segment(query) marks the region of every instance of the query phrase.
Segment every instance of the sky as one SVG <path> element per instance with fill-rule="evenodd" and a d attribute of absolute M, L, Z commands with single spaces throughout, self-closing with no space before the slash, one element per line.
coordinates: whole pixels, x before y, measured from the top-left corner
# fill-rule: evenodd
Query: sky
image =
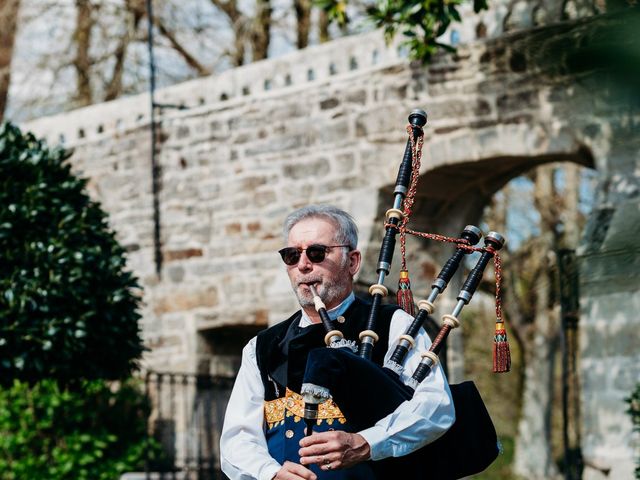
<path fill-rule="evenodd" d="M 75 27 L 76 8 L 74 0 L 22 0 L 12 66 L 12 80 L 6 117 L 17 122 L 74 108 L 72 98 L 75 85 L 75 70 L 70 66 L 76 49 L 71 38 Z M 187 50 L 215 74 L 233 67 L 224 53 L 233 42 L 233 34 L 226 17 L 213 7 L 210 0 L 153 0 L 154 15 L 162 17 L 167 25 L 179 26 L 175 33 Z M 122 12 L 124 0 L 101 0 L 93 2 L 99 6 L 97 13 L 98 21 L 92 32 L 94 40 L 90 54 L 95 58 L 103 58 L 103 77 L 107 76 L 114 63 L 106 52 L 112 51 L 125 30 Z M 182 58 L 155 29 L 154 55 L 156 62 L 158 87 L 167 86 L 195 77 L 194 71 L 188 67 Z M 272 33 L 269 51 L 270 57 L 276 57 L 295 50 L 295 20 L 291 1 L 274 0 Z M 149 85 L 148 52 L 146 41 L 142 40 L 130 46 L 126 64 L 126 83 L 130 93 L 147 91 Z M 241 0 L 240 8 L 249 15 L 254 11 L 254 0 Z M 372 29 L 366 22 L 355 22 L 351 31 L 357 32 Z M 137 31 L 146 35 L 147 24 L 145 18 Z M 312 29 L 310 44 L 318 43 L 317 34 Z M 332 29 L 333 35 L 339 35 L 338 29 Z M 317 15 L 314 11 L 314 22 Z"/>

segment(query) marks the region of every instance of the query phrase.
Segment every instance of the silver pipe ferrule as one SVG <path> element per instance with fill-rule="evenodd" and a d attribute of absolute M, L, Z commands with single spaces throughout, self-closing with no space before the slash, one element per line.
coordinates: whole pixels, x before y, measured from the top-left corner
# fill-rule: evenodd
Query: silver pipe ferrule
<path fill-rule="evenodd" d="M 377 271 L 384 271 L 386 275 L 387 274 L 389 273 L 391 265 L 387 262 L 379 262 L 377 267 Z"/>
<path fill-rule="evenodd" d="M 434 287 L 431 292 L 427 300 L 428 302 L 433 303 L 441 292 L 437 287 Z"/>
<path fill-rule="evenodd" d="M 452 312 L 451 315 L 455 317 L 458 317 L 463 308 L 466 304 L 467 303 L 462 300 L 459 300 L 459 301 Z"/>
<path fill-rule="evenodd" d="M 436 278 L 432 284 L 432 288 L 437 288 L 439 291 L 439 293 L 442 293 L 446 287 L 446 285 L 447 285 L 445 281 L 439 278 Z"/>
<path fill-rule="evenodd" d="M 470 302 L 468 301 L 470 301 L 472 297 L 472 293 L 469 292 L 465 290 L 461 290 L 457 297 L 458 300 L 463 301 L 464 301 L 465 304 Z"/>

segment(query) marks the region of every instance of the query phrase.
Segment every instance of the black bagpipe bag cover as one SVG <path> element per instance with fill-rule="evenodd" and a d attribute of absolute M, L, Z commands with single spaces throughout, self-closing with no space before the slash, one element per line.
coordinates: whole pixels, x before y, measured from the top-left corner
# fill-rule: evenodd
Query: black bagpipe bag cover
<path fill-rule="evenodd" d="M 487 410 L 474 383 L 468 381 L 450 386 L 456 414 L 456 420 L 452 427 L 439 439 L 406 456 L 371 462 L 379 479 L 387 479 L 400 474 L 408 478 L 439 479 L 457 479 L 484 471 L 494 460 L 499 452 L 496 432 Z M 348 421 L 351 431 L 357 432 L 372 426 L 379 420 L 395 410 L 399 404 L 413 397 L 413 390 L 402 383 L 395 373 L 360 357 L 346 348 L 323 348 L 315 348 L 309 353 L 303 383 L 309 383 L 327 388 L 335 402 Z"/>

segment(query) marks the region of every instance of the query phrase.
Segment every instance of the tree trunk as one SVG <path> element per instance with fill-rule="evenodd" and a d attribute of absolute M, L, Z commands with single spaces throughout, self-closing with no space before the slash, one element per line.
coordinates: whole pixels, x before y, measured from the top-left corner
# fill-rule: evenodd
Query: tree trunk
<path fill-rule="evenodd" d="M 552 280 L 551 274 L 553 262 L 549 254 L 555 250 L 558 215 L 552 168 L 542 167 L 536 172 L 534 198 L 537 209 L 540 214 L 540 238 L 532 252 L 535 256 L 532 260 L 536 267 L 533 324 L 524 354 L 525 366 L 522 412 L 518 428 L 514 466 L 514 472 L 530 480 L 547 479 L 553 478 L 559 474 L 552 455 L 551 417 L 554 394 L 554 366 L 559 337 L 559 320 L 557 310 L 552 307 L 553 303 Z"/>
<path fill-rule="evenodd" d="M 294 0 L 294 6 L 296 14 L 297 49 L 301 49 L 308 46 L 311 21 L 311 0 Z"/>
<path fill-rule="evenodd" d="M 73 64 L 76 71 L 76 98 L 77 106 L 83 106 L 90 105 L 93 100 L 93 95 L 90 78 L 91 60 L 90 56 L 91 32 L 94 22 L 92 16 L 92 6 L 90 0 L 76 0 L 76 26 L 73 38 L 76 49 L 76 55 Z"/>
<path fill-rule="evenodd" d="M 231 54 L 231 58 L 232 64 L 236 67 L 244 65 L 245 61 L 245 45 L 244 38 L 237 33 L 236 32 L 234 42 L 234 49 Z"/>
<path fill-rule="evenodd" d="M 125 3 L 126 13 L 125 21 L 127 24 L 127 28 L 118 45 L 114 54 L 115 61 L 111 77 L 105 89 L 105 101 L 109 101 L 119 97 L 122 93 L 123 89 L 122 81 L 124 72 L 124 64 L 126 57 L 128 46 L 134 38 L 140 22 L 145 13 L 145 5 L 139 0 L 127 0 Z"/>
<path fill-rule="evenodd" d="M 253 61 L 265 59 L 268 57 L 268 51 L 270 40 L 271 17 L 272 13 L 271 0 L 256 0 L 256 15 L 251 34 L 252 55 Z"/>
<path fill-rule="evenodd" d="M 11 76 L 11 63 L 15 38 L 20 0 L 2 0 L 0 3 L 0 123 L 3 120 L 6 107 Z"/>
<path fill-rule="evenodd" d="M 557 312 L 550 311 L 546 303 L 549 299 L 550 284 L 543 273 L 536 285 L 537 300 L 535 307 L 536 312 L 534 322 L 533 338 L 525 352 L 524 387 L 521 418 L 518 427 L 514 465 L 515 472 L 530 480 L 544 480 L 552 478 L 558 473 L 552 454 L 551 415 L 553 409 L 554 375 L 555 360 L 558 341 L 559 327 Z"/>
<path fill-rule="evenodd" d="M 229 0 L 225 1 L 219 0 L 210 0 L 212 4 L 225 14 L 229 20 L 232 29 L 234 33 L 234 39 L 233 41 L 234 47 L 233 51 L 229 52 L 233 66 L 242 66 L 245 62 L 245 55 L 246 49 L 245 44 L 247 40 L 247 26 L 248 22 L 246 18 L 238 8 L 237 0 Z"/>
<path fill-rule="evenodd" d="M 321 9 L 319 13 L 319 22 L 318 26 L 319 32 L 319 39 L 320 43 L 324 43 L 330 41 L 331 39 L 329 31 L 329 20 L 328 15 L 326 11 Z"/>

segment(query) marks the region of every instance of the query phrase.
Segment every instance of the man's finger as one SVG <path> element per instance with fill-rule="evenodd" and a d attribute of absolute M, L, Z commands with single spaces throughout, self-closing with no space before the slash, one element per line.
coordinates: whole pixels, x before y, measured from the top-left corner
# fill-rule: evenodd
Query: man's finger
<path fill-rule="evenodd" d="M 310 470 L 301 465 L 288 461 L 286 461 L 282 467 L 278 472 L 274 478 L 274 480 L 317 480 L 317 476 Z"/>
<path fill-rule="evenodd" d="M 326 454 L 332 452 L 336 452 L 343 451 L 348 445 L 349 436 L 343 432 L 324 432 L 303 438 L 298 444 L 302 447 L 299 451 L 299 456 L 304 457 Z"/>
<path fill-rule="evenodd" d="M 325 445 L 312 445 L 312 446 L 301 448 L 298 453 L 300 457 L 310 457 L 323 455 L 329 453 L 331 450 Z"/>
<path fill-rule="evenodd" d="M 330 454 L 323 454 L 317 455 L 301 456 L 301 464 L 306 465 L 311 464 L 326 465 L 331 463 L 337 459 L 335 452 Z"/>
<path fill-rule="evenodd" d="M 322 444 L 327 442 L 331 440 L 335 436 L 335 432 L 323 432 L 319 433 L 313 433 L 312 435 L 304 437 L 300 440 L 299 445 L 302 447 L 307 447 L 313 445 Z"/>

